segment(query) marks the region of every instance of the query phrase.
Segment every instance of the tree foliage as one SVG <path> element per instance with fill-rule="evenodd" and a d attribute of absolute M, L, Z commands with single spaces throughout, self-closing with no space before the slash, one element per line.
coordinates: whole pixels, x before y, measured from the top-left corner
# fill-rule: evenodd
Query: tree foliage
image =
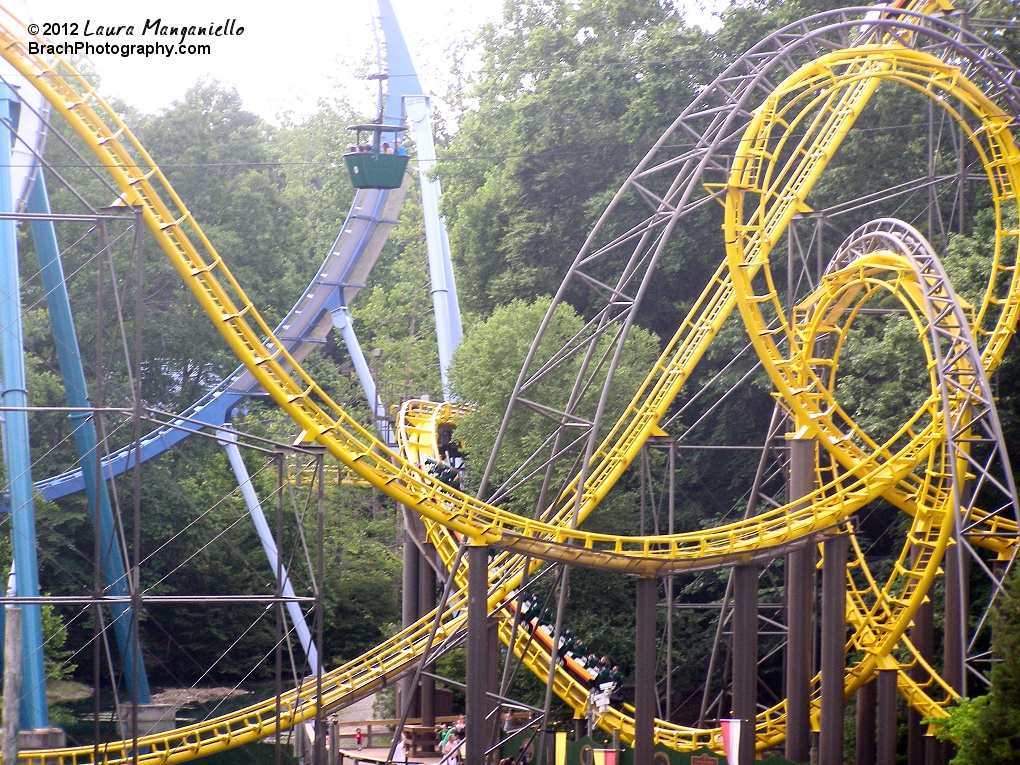
<path fill-rule="evenodd" d="M 957 754 L 952 761 L 953 765 L 1004 765 L 1017 762 L 1020 757 L 1020 577 L 1014 569 L 999 600 L 993 616 L 992 651 L 997 660 L 991 671 L 991 691 L 985 696 L 962 700 L 949 710 L 949 717 L 932 720 L 940 739 L 957 742 Z"/>
<path fill-rule="evenodd" d="M 666 126 L 722 62 L 701 30 L 686 27 L 670 4 L 586 0 L 579 3 L 507 3 L 502 21 L 484 28 L 479 42 L 484 65 L 469 96 L 476 107 L 467 111 L 446 154 L 451 160 L 443 165 L 445 203 L 464 306 L 482 316 L 515 299 L 552 294 L 611 195 Z M 573 298 L 581 310 L 586 297 L 579 294 Z"/>

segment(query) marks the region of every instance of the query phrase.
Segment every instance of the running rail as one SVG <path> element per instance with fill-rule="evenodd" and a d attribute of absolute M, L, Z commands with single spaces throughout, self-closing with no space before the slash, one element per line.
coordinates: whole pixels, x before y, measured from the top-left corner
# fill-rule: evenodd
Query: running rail
<path fill-rule="evenodd" d="M 333 326 L 330 312 L 350 302 L 361 288 L 397 220 L 407 187 L 407 181 L 395 190 L 359 189 L 341 231 L 317 272 L 298 300 L 276 329 L 277 336 L 294 359 L 301 361 L 324 341 Z M 170 424 L 159 427 L 143 437 L 141 444 L 141 462 L 156 457 L 203 427 L 219 427 L 225 422 L 231 409 L 246 396 L 263 394 L 261 389 L 245 366 L 241 365 Z M 85 487 L 81 470 L 75 469 L 37 482 L 36 486 L 45 499 L 52 500 L 79 492 Z M 137 449 L 132 444 L 114 452 L 103 461 L 104 476 L 113 477 L 133 467 Z"/>

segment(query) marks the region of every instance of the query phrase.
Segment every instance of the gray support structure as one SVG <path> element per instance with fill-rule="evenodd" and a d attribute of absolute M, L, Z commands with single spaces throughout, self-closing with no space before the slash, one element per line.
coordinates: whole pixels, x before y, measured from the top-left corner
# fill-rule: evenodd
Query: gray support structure
<path fill-rule="evenodd" d="M 908 740 L 907 751 L 907 765 L 936 765 L 936 754 L 933 749 L 934 738 L 925 735 L 926 727 L 921 723 L 922 715 L 912 708 L 908 708 L 907 719 Z M 930 665 L 934 666 L 934 631 L 933 618 L 934 610 L 932 602 L 926 599 L 915 613 L 909 636 L 919 654 Z M 910 669 L 913 680 L 924 681 L 929 676 L 922 666 L 916 665 Z"/>
<path fill-rule="evenodd" d="M 654 723 L 656 704 L 656 651 L 657 579 L 650 577 L 638 578 L 636 597 L 635 674 L 635 721 L 634 758 L 636 763 L 651 763 L 654 753 Z"/>
<path fill-rule="evenodd" d="M 898 698 L 897 681 L 898 670 L 894 669 L 883 669 L 878 672 L 877 687 L 877 707 L 878 721 L 877 728 L 876 765 L 896 765 L 897 715 L 897 702 Z"/>
<path fill-rule="evenodd" d="M 846 653 L 846 585 L 848 550 L 848 541 L 845 532 L 826 538 L 823 544 L 822 619 L 821 630 L 821 702 L 819 740 L 819 765 L 843 765 L 844 676 Z"/>
<path fill-rule="evenodd" d="M 466 765 L 484 765 L 487 739 L 484 735 L 486 712 L 486 689 L 489 669 L 488 652 L 488 547 L 471 545 L 468 549 L 468 603 L 466 661 Z"/>
<path fill-rule="evenodd" d="M 757 704 L 757 671 L 758 649 L 757 619 L 759 567 L 752 565 L 743 565 L 733 568 L 733 602 L 732 625 L 733 640 L 732 655 L 732 717 L 741 721 L 740 753 L 739 758 L 742 763 L 754 762 L 755 742 L 755 723 Z"/>
<path fill-rule="evenodd" d="M 406 628 L 417 621 L 419 617 L 419 591 L 420 553 L 416 545 L 411 531 L 408 526 L 408 512 L 405 507 L 405 517 L 403 537 L 402 602 L 402 626 Z M 399 686 L 400 696 L 397 701 L 397 709 L 403 709 L 407 699 L 414 697 L 413 678 L 409 675 L 402 678 Z M 411 707 L 409 711 L 412 717 L 417 717 L 420 710 Z"/>
<path fill-rule="evenodd" d="M 872 679 L 858 690 L 856 696 L 855 757 L 855 765 L 876 765 L 876 750 L 875 746 L 876 736 L 876 681 Z"/>
<path fill-rule="evenodd" d="M 673 709 L 673 688 L 672 684 L 673 668 L 674 636 L 675 592 L 674 593 L 675 578 L 672 572 L 666 579 L 666 607 L 665 670 L 665 696 L 663 710 L 664 720 L 671 721 Z M 676 491 L 676 440 L 670 440 L 669 444 L 667 465 L 668 485 L 668 532 L 671 536 L 675 533 L 676 507 L 675 499 Z"/>
<path fill-rule="evenodd" d="M 815 572 L 816 552 L 813 544 L 788 554 L 786 562 L 788 640 L 786 658 L 787 735 L 784 754 L 789 761 L 806 764 L 810 759 L 811 730 L 810 721 L 810 702 L 812 671 L 812 630 L 815 595 Z M 789 442 L 790 456 L 788 495 L 791 500 L 810 494 L 815 489 L 815 453 L 816 443 L 814 439 L 790 438 Z"/>
<path fill-rule="evenodd" d="M 4 634 L 4 644 L 3 697 L 5 701 L 2 712 L 3 718 L 2 762 L 17 762 L 21 687 L 21 609 L 16 606 L 6 606 L 5 611 Z"/>
<path fill-rule="evenodd" d="M 962 696 L 966 696 L 965 657 L 966 636 L 968 628 L 966 617 L 967 609 L 967 593 L 964 585 L 967 573 L 966 556 L 962 553 L 960 543 L 953 543 L 947 548 L 944 559 L 945 573 L 945 622 L 944 645 L 944 664 L 943 679 Z"/>
<path fill-rule="evenodd" d="M 486 694 L 486 720 L 485 737 L 487 749 L 495 746 L 499 739 L 500 719 L 497 713 L 499 704 L 496 698 L 500 690 L 500 653 L 499 622 L 498 618 L 493 617 L 488 619 L 487 646 L 487 673 L 485 690 Z"/>
<path fill-rule="evenodd" d="M 425 546 L 425 553 L 419 552 L 418 557 L 419 566 L 418 575 L 418 610 L 419 616 L 430 613 L 435 607 L 436 574 L 429 561 L 427 555 L 432 553 L 433 546 L 429 544 Z M 435 680 L 432 674 L 434 670 L 434 664 L 430 664 L 425 667 L 425 671 L 420 680 L 420 709 L 421 725 L 426 726 L 435 726 Z"/>

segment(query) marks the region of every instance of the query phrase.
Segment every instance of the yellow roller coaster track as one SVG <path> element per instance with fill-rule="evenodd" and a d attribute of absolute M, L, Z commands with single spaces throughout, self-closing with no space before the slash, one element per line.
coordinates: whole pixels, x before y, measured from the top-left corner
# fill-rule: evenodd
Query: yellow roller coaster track
<path fill-rule="evenodd" d="M 417 467 L 398 460 L 324 394 L 283 349 L 153 161 L 122 122 L 65 61 L 48 62 L 27 52 L 28 33 L 14 22 L 0 31 L 4 58 L 33 83 L 101 161 L 122 192 L 121 204 L 140 206 L 145 223 L 240 360 L 296 423 L 360 476 L 432 521 L 478 542 L 533 556 L 636 573 L 656 573 L 752 559 L 841 522 L 869 500 L 912 478 L 917 464 L 928 464 L 927 474 L 941 473 L 939 416 L 920 410 L 888 444 L 875 444 L 859 434 L 872 453 L 847 457 L 847 472 L 815 492 L 806 510 L 781 509 L 748 521 L 689 536 L 618 538 L 562 528 L 566 513 L 574 507 L 573 495 L 562 497 L 549 522 L 539 523 L 494 508 L 434 482 Z M 782 87 L 782 95 L 805 92 L 819 107 L 810 118 L 814 137 L 789 155 L 768 149 L 771 136 L 791 108 L 777 97 L 757 111 L 735 163 L 728 194 L 727 236 L 729 271 L 722 265 L 599 453 L 581 491 L 581 519 L 595 507 L 635 457 L 737 302 L 763 357 L 775 360 L 770 369 L 789 405 L 829 449 L 840 439 L 826 430 L 825 412 L 815 408 L 824 397 L 824 385 L 804 396 L 785 377 L 781 354 L 755 302 L 774 300 L 774 290 L 757 297 L 750 286 L 774 244 L 864 106 L 878 81 L 883 79 L 940 92 L 969 104 L 982 125 L 969 133 L 972 143 L 988 141 L 989 150 L 981 153 L 998 203 L 1014 200 L 1018 157 L 1000 111 L 949 64 L 893 43 L 831 54 L 826 64 L 795 72 Z M 279 717 L 275 699 L 229 716 L 144 740 L 144 762 L 177 762 L 259 738 L 314 714 L 313 688 L 286 695 Z M 428 617 L 363 657 L 326 675 L 324 706 L 373 690 L 406 669 L 420 652 L 429 623 Z M 987 338 L 985 368 L 993 369 L 1016 322 L 1015 261 L 999 263 L 1000 243 L 1008 238 L 1000 209 L 995 272 L 1012 272 L 1008 294 L 990 296 L 979 313 L 978 333 Z M 509 553 L 502 553 L 493 569 L 492 608 L 516 585 Z M 662 725 L 658 739 L 677 746 L 708 742 L 714 734 Z M 915 528 L 925 533 L 942 529 L 934 502 L 915 502 Z M 766 714 L 758 726 L 762 746 L 781 738 L 781 708 Z M 455 599 L 442 619 L 440 637 L 461 628 L 463 604 Z M 862 623 L 861 632 L 880 632 L 863 598 L 847 612 Z M 91 762 L 92 748 L 49 753 L 65 762 Z M 101 758 L 111 762 L 128 759 L 127 747 L 120 743 L 101 750 Z M 983 329 L 980 322 L 993 304 L 1000 309 L 994 327 Z M 557 687 L 568 698 L 575 692 L 569 687 Z M 617 720 L 626 735 L 630 732 L 622 716 Z M 754 210 L 748 220 L 741 217 L 744 207 Z"/>
<path fill-rule="evenodd" d="M 910 567 L 901 558 L 896 567 L 910 585 L 899 588 L 898 596 L 891 596 L 895 583 L 880 588 L 867 572 L 863 556 L 858 547 L 856 567 L 863 569 L 868 584 L 867 593 L 852 580 L 848 606 L 848 622 L 855 627 L 849 648 L 869 653 L 871 660 L 863 662 L 851 671 L 847 692 L 867 680 L 879 662 L 887 668 L 891 659 L 889 652 L 901 637 L 914 608 L 889 608 L 889 603 L 910 604 L 907 595 L 917 592 L 923 594 L 937 569 L 937 564 L 948 541 L 948 525 L 942 522 L 945 508 L 929 509 L 915 526 L 905 550 L 922 549 L 927 553 L 916 557 Z M 920 684 L 901 671 L 900 678 L 901 691 L 913 705 L 931 715 L 940 715 L 939 704 L 953 697 L 953 693 L 904 640 L 913 657 L 909 663 L 926 667 L 929 679 Z M 451 409 L 428 404 L 415 404 L 413 409 L 406 409 L 400 421 L 405 432 L 412 431 L 417 435 L 405 435 L 403 441 L 414 444 L 418 454 L 429 440 L 421 434 L 434 430 L 437 419 L 446 422 Z M 714 741 L 715 732 L 706 731 L 698 735 L 689 730 L 669 730 L 670 726 L 659 726 L 659 740 L 686 747 L 697 741 Z M 556 675 L 556 691 L 578 711 L 582 709 L 587 697 L 583 687 L 571 687 L 571 678 Z M 762 741 L 775 740 L 774 732 L 782 726 L 782 706 L 763 716 L 758 735 Z M 541 677 L 547 673 L 548 659 L 533 643 L 526 659 Z M 918 285 L 904 280 L 901 272 L 893 283 L 913 295 L 916 304 L 920 305 Z M 830 291 L 838 284 L 840 297 L 852 288 L 855 282 L 846 283 L 830 277 L 825 288 Z M 608 721 L 608 727 L 622 727 L 628 733 L 633 722 L 622 715 Z M 933 701 L 926 691 L 937 686 L 942 698 L 941 702 Z M 807 301 L 818 311 L 823 304 L 820 298 L 814 296 Z M 923 341 L 923 321 L 915 311 L 913 315 Z M 431 527 L 436 530 L 433 539 L 441 545 L 442 527 Z M 945 470 L 928 470 L 927 475 L 945 476 Z M 832 310 L 825 304 L 825 311 L 817 315 L 829 316 Z M 444 558 L 449 562 L 453 551 L 448 547 Z M 923 493 L 932 493 L 927 487 Z"/>
<path fill-rule="evenodd" d="M 781 545 L 832 526 L 878 494 L 883 486 L 899 480 L 921 459 L 935 434 L 922 435 L 887 462 L 878 453 L 854 467 L 853 478 L 835 488 L 840 499 L 833 501 L 832 486 L 818 490 L 815 502 L 800 510 L 784 508 L 755 519 L 699 533 L 659 537 L 614 537 L 565 528 L 556 519 L 542 523 L 500 510 L 433 481 L 417 467 L 402 462 L 357 421 L 332 402 L 279 343 L 164 176 L 127 128 L 81 77 L 71 70 L 57 72 L 65 63 L 51 64 L 27 52 L 27 32 L 3 29 L 4 57 L 36 86 L 96 154 L 122 191 L 121 203 L 141 207 L 145 223 L 231 347 L 264 388 L 298 425 L 353 471 L 403 504 L 479 542 L 543 558 L 648 575 L 751 559 L 770 546 Z M 601 500 L 636 454 L 637 441 L 625 438 L 607 453 L 583 489 L 582 517 Z M 694 354 L 686 355 L 682 370 L 672 369 L 669 376 L 687 376 L 711 338 L 702 328 L 717 328 L 732 304 L 727 300 L 709 300 L 702 320 L 696 323 Z M 572 509 L 572 498 L 562 501 L 560 513 Z"/>
<path fill-rule="evenodd" d="M 879 662 L 887 668 L 892 660 L 890 652 L 900 638 L 907 622 L 906 610 L 911 604 L 901 590 L 898 598 L 890 596 L 888 587 L 883 592 L 867 571 L 862 553 L 858 552 L 857 567 L 863 568 L 868 587 L 861 589 L 852 578 L 848 607 L 848 622 L 855 628 L 848 647 L 865 653 L 866 659 L 851 669 L 848 677 L 847 692 L 869 678 Z M 831 304 L 842 304 L 843 295 L 860 287 L 862 273 L 872 283 L 907 298 L 904 304 L 913 319 L 920 338 L 924 340 L 929 323 L 918 307 L 924 305 L 924 298 L 908 262 L 896 254 L 870 255 L 867 268 L 858 263 L 851 269 L 829 276 L 822 295 L 810 298 L 816 314 L 832 320 Z M 406 402 L 398 422 L 398 432 L 403 454 L 410 460 L 420 460 L 425 456 L 438 456 L 434 435 L 439 425 L 455 422 L 461 411 L 447 404 L 439 405 L 426 402 Z M 916 589 L 923 594 L 937 571 L 937 564 L 948 541 L 950 526 L 932 511 L 925 518 L 932 522 L 926 530 L 916 525 L 911 534 L 911 547 L 926 550 L 921 563 L 915 562 L 913 570 L 922 574 L 922 580 L 911 580 L 911 593 Z M 657 721 L 657 740 L 682 748 L 717 744 L 718 730 L 697 731 Z M 923 685 L 940 687 L 942 701 L 935 701 L 905 673 L 901 673 L 901 685 L 904 695 L 919 708 L 936 715 L 940 713 L 940 704 L 953 697 L 950 689 L 928 668 L 929 680 Z M 555 691 L 579 714 L 585 711 L 588 700 L 587 687 L 559 669 L 554 677 Z M 538 644 L 528 641 L 526 633 L 518 636 L 515 648 L 526 664 L 541 678 L 548 676 L 549 657 Z M 776 742 L 782 731 L 783 705 L 768 710 L 759 720 L 759 737 L 763 745 Z M 429 524 L 430 537 L 448 566 L 457 547 L 443 526 Z M 631 717 L 617 710 L 610 710 L 600 722 L 608 728 L 622 729 L 625 739 L 632 735 L 633 723 Z M 502 613 L 501 636 L 508 645 L 511 639 L 512 612 Z M 897 278 L 891 281 L 882 281 L 877 274 L 894 270 Z M 912 663 L 927 666 L 916 655 Z M 940 469 L 928 472 L 941 476 Z"/>

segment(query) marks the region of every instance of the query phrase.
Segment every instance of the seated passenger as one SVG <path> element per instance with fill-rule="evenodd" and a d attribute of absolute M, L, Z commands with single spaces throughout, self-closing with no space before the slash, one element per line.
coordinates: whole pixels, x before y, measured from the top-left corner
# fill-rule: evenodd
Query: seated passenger
<path fill-rule="evenodd" d="M 612 692 L 618 692 L 622 686 L 623 680 L 623 675 L 618 666 L 614 665 L 610 674 L 610 680 L 613 684 Z"/>
<path fill-rule="evenodd" d="M 460 476 L 458 471 L 445 463 L 439 463 L 439 472 L 437 476 L 443 482 L 458 490 L 461 489 Z"/>
<path fill-rule="evenodd" d="M 381 153 L 386 154 L 392 154 L 393 150 L 391 146 L 388 142 L 383 142 L 382 145 Z"/>
<path fill-rule="evenodd" d="M 404 148 L 401 140 L 397 138 L 396 142 L 396 146 L 395 153 L 399 155 L 407 155 L 407 150 Z"/>

